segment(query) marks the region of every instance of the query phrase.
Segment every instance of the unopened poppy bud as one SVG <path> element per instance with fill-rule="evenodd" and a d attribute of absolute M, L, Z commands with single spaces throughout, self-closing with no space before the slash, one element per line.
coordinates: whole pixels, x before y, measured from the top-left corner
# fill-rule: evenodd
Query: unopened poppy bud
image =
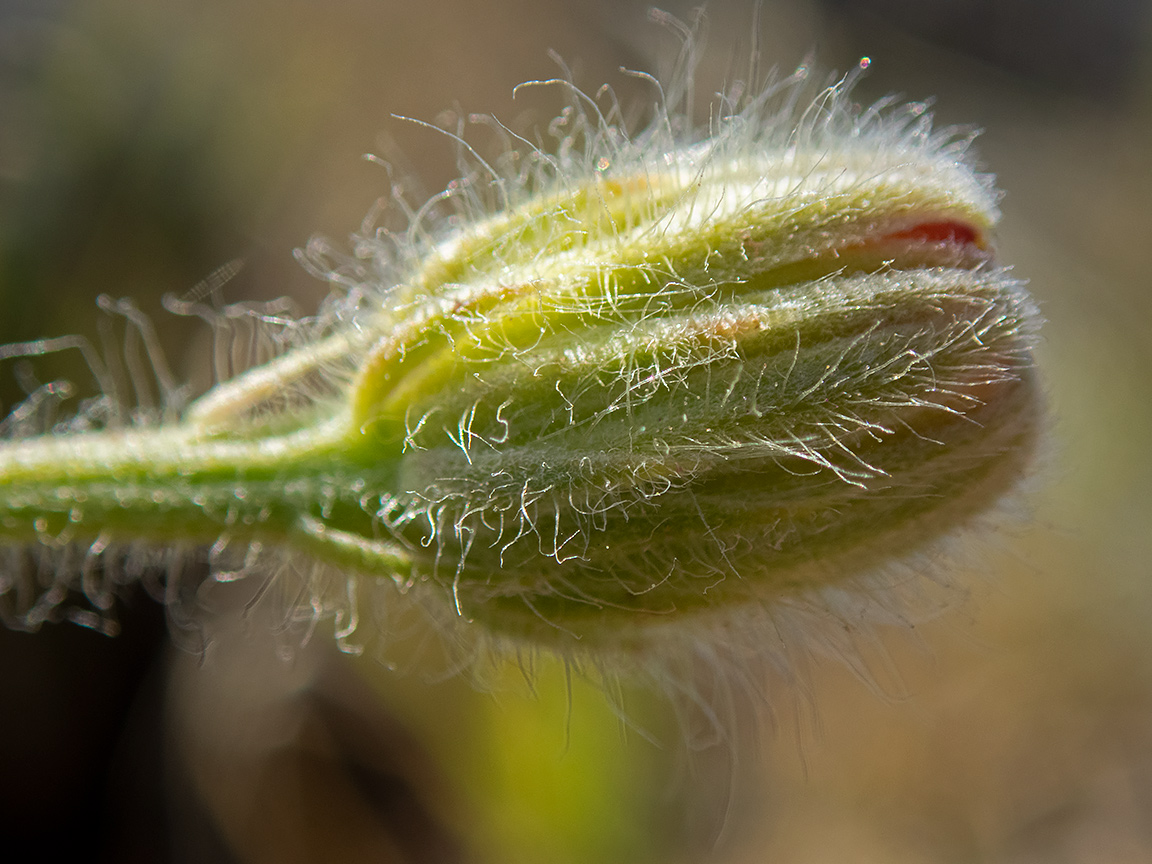
<path fill-rule="evenodd" d="M 516 636 L 564 640 L 571 636 L 628 641 L 633 631 L 708 608 L 756 602 L 842 578 L 889 556 L 906 554 L 995 502 L 1018 476 L 1035 430 L 1036 400 L 1029 362 L 1036 312 L 1020 285 L 992 264 L 987 231 L 996 217 L 989 192 L 965 167 L 926 152 L 864 153 L 856 143 L 822 142 L 811 154 L 784 151 L 734 165 L 699 147 L 625 176 L 597 179 L 567 195 L 528 201 L 446 244 L 433 263 L 460 278 L 410 300 L 370 352 L 353 388 L 354 420 L 368 452 L 396 452 L 396 479 L 378 514 L 393 535 L 408 545 L 416 572 L 452 592 L 459 614 Z M 472 256 L 476 236 L 499 252 L 499 263 Z"/>
<path fill-rule="evenodd" d="M 973 172 L 960 145 L 930 134 L 921 110 L 855 110 L 835 87 L 783 125 L 764 99 L 718 121 L 711 138 L 685 145 L 649 132 L 633 140 L 605 135 L 574 165 L 555 157 L 543 183 L 498 177 L 502 206 L 456 225 L 422 248 L 421 262 L 343 329 L 211 390 L 178 424 L 126 432 L 18 441 L 0 450 L 0 538 L 11 544 L 232 543 L 299 552 L 337 568 L 422 589 L 466 627 L 515 644 L 622 649 L 644 646 L 654 634 L 718 611 L 771 606 L 777 599 L 830 586 L 917 551 L 991 507 L 1015 484 L 1029 458 L 1040 411 L 1030 355 L 1039 317 L 1023 287 L 995 264 L 990 232 L 998 216 L 989 179 Z"/>

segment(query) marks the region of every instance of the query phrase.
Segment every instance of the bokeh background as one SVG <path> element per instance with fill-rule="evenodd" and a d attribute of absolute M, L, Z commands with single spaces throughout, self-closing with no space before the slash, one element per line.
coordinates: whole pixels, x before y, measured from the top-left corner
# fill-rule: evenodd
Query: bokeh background
<path fill-rule="evenodd" d="M 0 838 L 25 861 L 52 855 L 111 861 L 657 861 L 812 862 L 1138 862 L 1152 860 L 1152 335 L 1152 204 L 1152 9 L 1140 0 L 960 2 L 948 0 L 765 0 L 758 17 L 763 55 L 786 72 L 813 53 L 822 67 L 845 69 L 867 54 L 874 65 L 857 92 L 861 102 L 892 92 L 935 101 L 938 121 L 981 126 L 978 151 L 1005 191 L 999 251 L 1032 286 L 1047 319 L 1040 357 L 1051 406 L 1051 442 L 1027 496 L 1028 518 L 983 541 L 978 572 L 955 575 L 972 596 L 885 644 L 880 688 L 831 661 L 809 670 L 798 721 L 778 723 L 754 746 L 686 760 L 628 733 L 579 681 L 570 715 L 564 688 L 543 675 L 536 700 L 476 693 L 461 679 L 436 682 L 345 658 L 322 638 L 285 663 L 260 639 L 226 635 L 206 661 L 170 647 L 162 610 L 141 592 L 124 597 L 116 639 L 62 622 L 29 634 L 0 629 Z M 661 71 L 679 46 L 636 2 L 395 0 L 1 0 L 0 5 L 0 344 L 78 332 L 98 339 L 97 294 L 132 297 L 152 317 L 178 376 L 205 384 L 207 330 L 160 311 L 160 295 L 186 293 L 230 261 L 244 265 L 221 290 L 226 303 L 291 296 L 308 312 L 328 293 L 290 254 L 317 233 L 340 245 L 398 179 L 417 201 L 455 175 L 451 142 L 390 115 L 447 123 L 463 112 L 491 112 L 514 127 L 551 116 L 556 93 L 511 99 L 515 83 L 555 75 L 554 48 L 587 88 L 609 80 L 628 96 L 618 66 Z M 750 46 L 751 3 L 711 3 L 702 82 L 717 84 Z M 67 357 L 0 365 L 0 401 L 8 410 L 31 380 L 48 380 Z M 381 153 L 394 173 L 360 157 Z M 688 20 L 692 4 L 663 5 Z"/>

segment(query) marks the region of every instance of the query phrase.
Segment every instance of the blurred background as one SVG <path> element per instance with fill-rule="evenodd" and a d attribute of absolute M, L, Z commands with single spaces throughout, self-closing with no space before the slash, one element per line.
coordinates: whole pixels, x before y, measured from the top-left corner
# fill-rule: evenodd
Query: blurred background
<path fill-rule="evenodd" d="M 64 622 L 32 634 L 0 629 L 0 848 L 20 850 L 22 860 L 72 855 L 107 861 L 577 861 L 888 862 L 1135 862 L 1152 860 L 1152 352 L 1152 287 L 1147 260 L 1152 224 L 1152 10 L 1141 0 L 919 0 L 765 0 L 758 15 L 762 54 L 786 73 L 812 53 L 824 68 L 846 70 L 865 54 L 874 61 L 855 98 L 935 98 L 937 121 L 982 127 L 976 149 L 1005 192 L 999 254 L 1030 282 L 1048 321 L 1039 355 L 1052 409 L 1051 442 L 1027 497 L 1030 518 L 983 542 L 980 571 L 956 576 L 973 596 L 885 646 L 894 670 L 881 694 L 836 662 L 811 669 L 799 722 L 780 724 L 752 748 L 687 760 L 628 733 L 592 690 L 576 682 L 571 713 L 563 681 L 544 673 L 535 700 L 476 693 L 461 679 L 435 682 L 341 655 L 323 638 L 285 663 L 257 639 L 225 635 L 205 659 L 170 648 L 162 610 L 141 592 L 124 597 L 116 639 Z M 512 100 L 515 83 L 557 75 L 553 48 L 587 90 L 612 81 L 624 98 L 647 95 L 617 67 L 664 71 L 680 46 L 637 2 L 292 0 L 0 0 L 0 344 L 76 332 L 98 339 L 97 295 L 130 296 L 152 317 L 179 378 L 207 384 L 207 328 L 160 311 L 161 294 L 185 294 L 230 261 L 243 265 L 221 290 L 224 303 L 292 296 L 307 313 L 329 292 L 291 254 L 318 233 L 340 246 L 397 180 L 417 202 L 456 174 L 450 141 L 391 114 L 451 125 L 463 113 L 488 111 L 518 130 L 553 115 L 560 94 L 540 91 Z M 702 95 L 743 65 L 755 19 L 751 3 L 715 1 L 709 6 Z M 0 365 L 0 416 L 9 409 L 62 358 Z M 690 21 L 694 3 L 663 4 Z M 392 172 L 361 158 L 368 151 L 389 160 Z M 637 714 L 663 723 L 641 696 Z"/>

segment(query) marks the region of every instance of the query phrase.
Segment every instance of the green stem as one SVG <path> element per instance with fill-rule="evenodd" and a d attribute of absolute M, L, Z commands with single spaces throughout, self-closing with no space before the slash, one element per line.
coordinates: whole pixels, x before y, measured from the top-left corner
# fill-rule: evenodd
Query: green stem
<path fill-rule="evenodd" d="M 249 439 L 207 437 L 197 426 L 185 425 L 23 440 L 0 446 L 0 545 L 39 543 L 54 546 L 95 541 L 212 544 L 224 535 L 233 541 L 272 543 L 302 551 L 329 564 L 401 577 L 409 570 L 408 557 L 374 518 L 382 503 L 379 496 L 365 495 L 365 490 L 391 489 L 394 461 L 360 458 L 340 418 L 287 435 Z"/>

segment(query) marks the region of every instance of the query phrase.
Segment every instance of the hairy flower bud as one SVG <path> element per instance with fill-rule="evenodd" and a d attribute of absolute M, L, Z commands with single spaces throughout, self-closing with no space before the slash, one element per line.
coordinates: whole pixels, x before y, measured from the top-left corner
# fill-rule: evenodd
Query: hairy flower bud
<path fill-rule="evenodd" d="M 770 606 L 779 598 L 824 588 L 918 550 L 995 504 L 1014 484 L 1028 460 L 1040 413 L 1030 354 L 1039 319 L 1025 290 L 994 263 L 990 232 L 998 217 L 991 182 L 966 163 L 965 142 L 931 132 L 922 105 L 855 110 L 836 86 L 799 111 L 793 81 L 717 118 L 712 136 L 693 143 L 669 137 L 667 118 L 633 140 L 602 120 L 583 153 L 539 159 L 532 177 L 491 171 L 499 206 L 476 215 L 478 198 L 464 195 L 466 220 L 421 245 L 419 215 L 408 242 L 420 262 L 334 333 L 211 390 L 178 424 L 126 432 L 14 442 L 0 452 L 0 537 L 9 543 L 232 542 L 299 551 L 338 568 L 422 588 L 466 626 L 518 645 L 631 649 L 667 628 L 717 612 Z"/>
<path fill-rule="evenodd" d="M 929 154 L 787 153 L 746 164 L 717 163 L 706 147 L 676 155 L 661 172 L 599 179 L 540 208 L 514 209 L 476 231 L 501 245 L 500 270 L 472 264 L 469 235 L 454 240 L 435 264 L 459 275 L 431 297 L 414 298 L 371 351 L 353 387 L 354 420 L 371 452 L 396 452 L 394 493 L 381 501 L 380 518 L 407 545 L 419 574 L 452 588 L 460 614 L 524 636 L 614 634 L 705 607 L 752 602 L 819 584 L 920 544 L 994 502 L 1018 474 L 1035 424 L 1029 350 L 1035 311 L 1020 286 L 990 264 L 986 232 L 994 216 L 987 192 L 959 165 L 940 166 Z"/>

